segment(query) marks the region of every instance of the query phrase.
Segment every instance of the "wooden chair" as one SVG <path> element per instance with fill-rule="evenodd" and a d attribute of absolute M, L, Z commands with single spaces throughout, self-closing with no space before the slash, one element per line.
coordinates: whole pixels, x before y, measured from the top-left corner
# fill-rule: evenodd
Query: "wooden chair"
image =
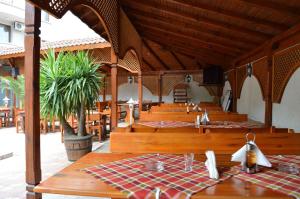
<path fill-rule="evenodd" d="M 100 143 L 102 138 L 103 126 L 101 116 L 100 114 L 89 114 L 88 116 L 87 114 L 86 123 L 87 133 L 92 134 L 90 133 L 98 134 L 98 139 Z"/>

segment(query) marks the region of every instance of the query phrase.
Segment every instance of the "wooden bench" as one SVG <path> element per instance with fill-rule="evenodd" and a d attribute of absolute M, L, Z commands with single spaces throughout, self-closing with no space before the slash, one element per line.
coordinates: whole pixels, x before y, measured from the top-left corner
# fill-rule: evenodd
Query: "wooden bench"
<path fill-rule="evenodd" d="M 141 133 L 129 133 L 111 132 L 110 150 L 114 153 L 183 153 L 192 152 L 198 154 L 204 154 L 206 150 L 214 150 L 216 154 L 232 154 L 244 145 L 246 141 L 245 138 L 245 134 L 237 133 L 210 133 L 206 134 L 194 133 L 187 134 L 181 133 L 151 133 L 147 132 Z M 300 134 L 294 133 L 263 133 L 259 134 L 256 134 L 256 142 L 261 149 L 266 154 L 300 154 Z"/>
<path fill-rule="evenodd" d="M 178 121 L 191 122 L 195 122 L 197 115 L 201 114 L 197 113 L 192 112 L 188 114 L 179 112 L 174 114 L 167 113 L 163 113 L 159 112 L 160 113 L 154 113 L 142 111 L 140 115 L 140 121 Z M 239 122 L 248 121 L 247 115 L 246 114 L 226 113 L 220 113 L 222 114 L 216 113 L 218 114 L 209 114 L 209 119 L 212 121 L 232 121 Z"/>
<path fill-rule="evenodd" d="M 187 111 L 187 107 L 185 106 L 172 107 L 171 105 L 171 107 L 165 106 L 167 107 L 156 106 L 152 106 L 150 110 L 152 112 L 185 112 Z M 222 108 L 220 107 L 201 107 L 202 111 L 204 111 L 206 109 L 208 111 L 217 111 L 222 112 Z M 193 107 L 191 105 L 189 108 L 190 113 L 191 112 L 193 111 Z"/>

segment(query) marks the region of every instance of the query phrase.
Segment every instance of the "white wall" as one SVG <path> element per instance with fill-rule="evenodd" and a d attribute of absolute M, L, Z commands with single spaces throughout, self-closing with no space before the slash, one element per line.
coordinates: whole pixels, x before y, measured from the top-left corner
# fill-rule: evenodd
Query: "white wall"
<path fill-rule="evenodd" d="M 273 104 L 273 125 L 280 128 L 289 128 L 293 129 L 297 132 L 300 132 L 300 69 L 299 67 L 291 77 L 286 87 L 280 104 L 274 103 Z"/>
<path fill-rule="evenodd" d="M 243 85 L 240 97 L 241 98 L 237 100 L 237 112 L 245 114 L 248 114 L 248 118 L 256 121 L 263 122 L 264 122 L 265 110 L 265 103 L 263 100 L 263 98 L 260 86 L 258 80 L 252 75 L 251 77 L 247 77 Z"/>
<path fill-rule="evenodd" d="M 118 87 L 118 100 L 127 101 L 132 97 L 133 100 L 138 100 L 138 84 L 136 83 L 128 84 L 130 83 L 126 83 L 121 85 Z M 158 97 L 153 95 L 150 90 L 143 86 L 143 100 L 145 100 L 158 101 Z"/>
<path fill-rule="evenodd" d="M 202 86 L 199 87 L 197 82 L 191 82 L 190 85 L 190 94 L 194 103 L 198 103 L 201 101 L 212 101 L 214 97 L 210 96 L 210 95 L 206 88 Z M 135 100 L 139 99 L 138 98 L 138 84 L 136 83 L 132 84 L 126 83 L 127 84 L 123 84 L 118 87 L 118 100 L 127 100 L 131 97 Z M 143 86 L 143 100 L 149 100 L 155 102 L 159 101 L 158 100 L 158 96 L 157 95 L 153 95 L 150 90 Z M 171 90 L 171 92 L 166 96 L 162 96 L 162 100 L 166 103 L 173 103 L 173 90 Z M 110 100 L 111 99 L 111 95 L 107 95 L 105 99 Z M 100 101 L 102 101 L 102 96 L 99 97 Z"/>

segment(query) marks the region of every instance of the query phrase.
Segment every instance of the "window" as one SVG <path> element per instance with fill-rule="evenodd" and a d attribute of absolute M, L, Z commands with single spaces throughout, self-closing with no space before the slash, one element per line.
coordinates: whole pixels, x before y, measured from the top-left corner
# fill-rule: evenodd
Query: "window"
<path fill-rule="evenodd" d="M 43 11 L 42 10 L 41 16 L 41 20 L 45 22 L 49 22 L 49 14 L 47 12 Z"/>
<path fill-rule="evenodd" d="M 10 41 L 10 26 L 5 25 L 1 24 L 0 25 L 0 43 L 9 43 Z"/>

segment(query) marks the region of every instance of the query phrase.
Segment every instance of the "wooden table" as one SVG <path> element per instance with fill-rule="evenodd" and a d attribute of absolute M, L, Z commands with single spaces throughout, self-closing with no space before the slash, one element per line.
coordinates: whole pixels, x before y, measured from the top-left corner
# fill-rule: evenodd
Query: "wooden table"
<path fill-rule="evenodd" d="M 137 154 L 114 154 L 110 153 L 106 154 L 94 153 L 89 153 L 89 154 L 67 167 L 53 176 L 44 181 L 34 188 L 34 191 L 40 193 L 45 193 L 67 195 L 88 196 L 118 198 L 126 198 L 126 196 L 116 189 L 100 180 L 95 178 L 91 175 L 84 172 L 81 169 L 99 164 L 137 156 Z M 271 199 L 276 199 L 291 198 L 286 195 L 253 184 L 248 182 L 241 181 L 232 177 L 231 179 L 225 181 L 214 186 L 208 188 L 192 196 L 193 199 L 207 198 L 230 199 L 250 198 Z"/>

